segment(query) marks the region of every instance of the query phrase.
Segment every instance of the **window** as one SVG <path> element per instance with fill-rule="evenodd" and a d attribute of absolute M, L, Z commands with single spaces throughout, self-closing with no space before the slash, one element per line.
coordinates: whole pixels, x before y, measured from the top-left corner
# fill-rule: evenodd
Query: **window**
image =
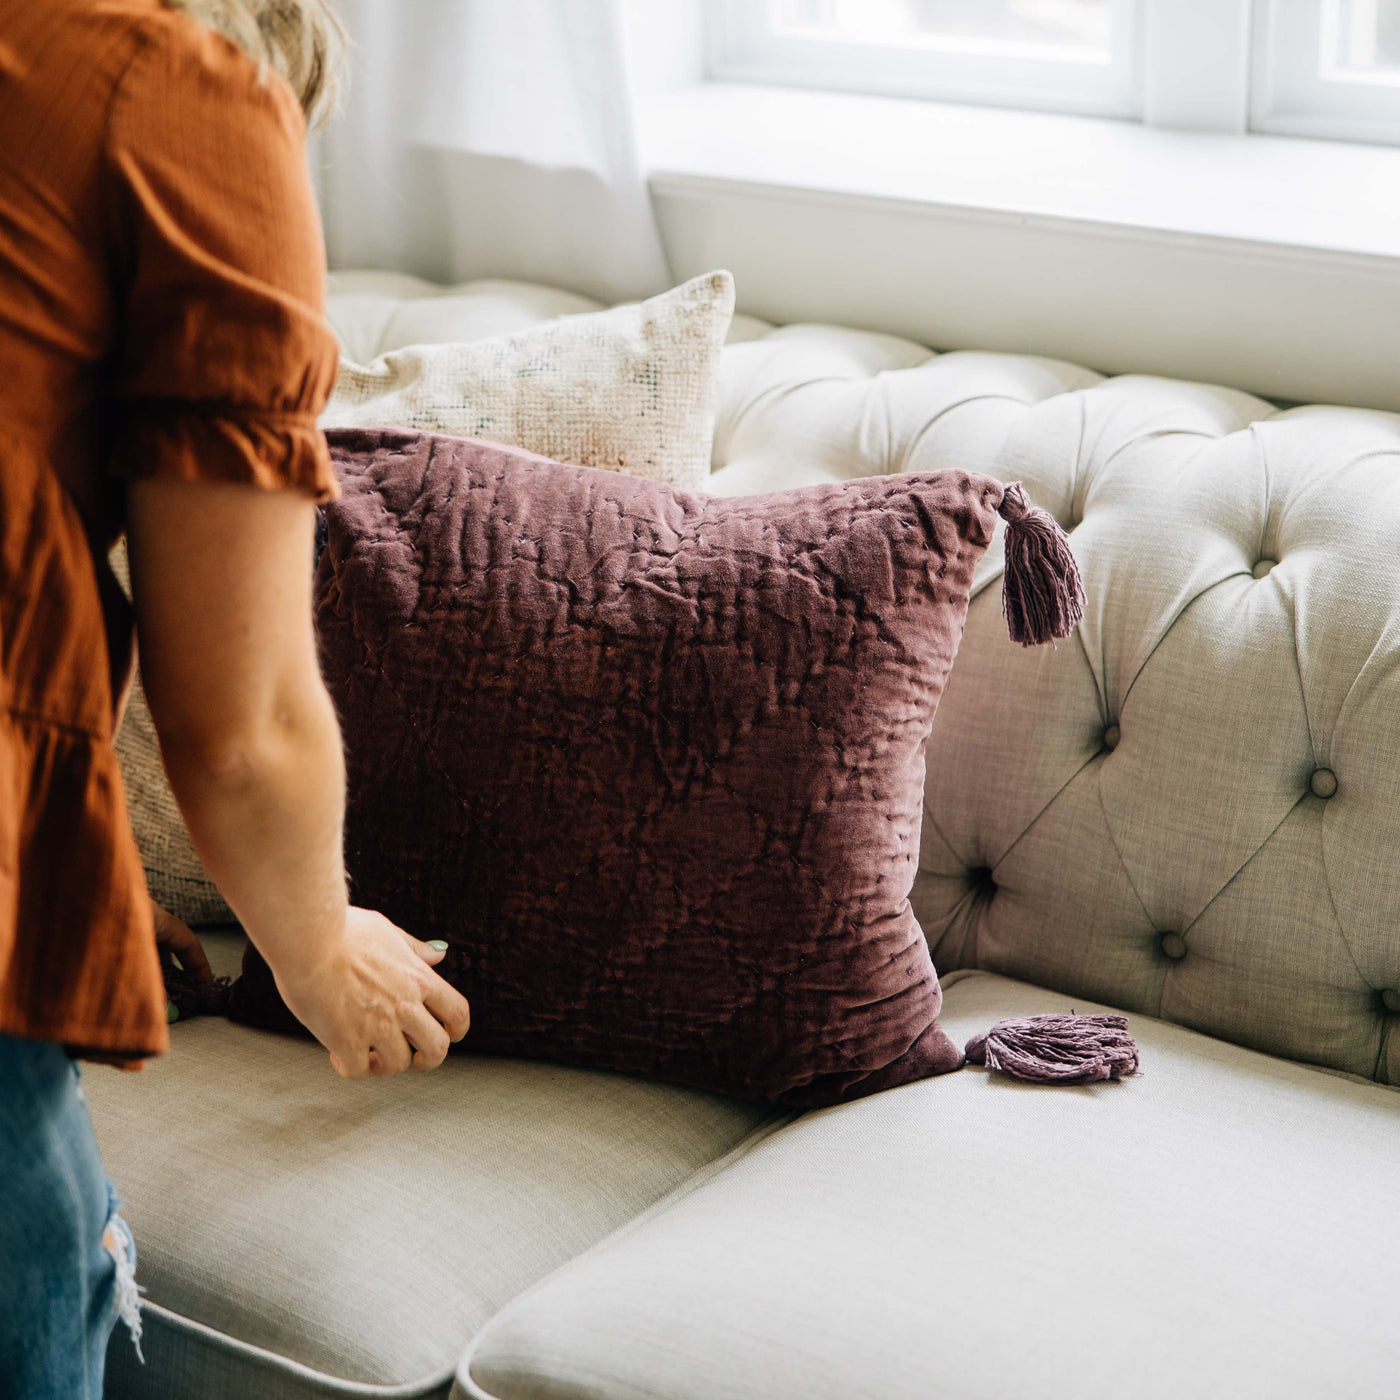
<path fill-rule="evenodd" d="M 1137 116 L 1136 0 L 712 0 L 712 67 L 718 77 L 1118 116 Z"/>
<path fill-rule="evenodd" d="M 1256 129 L 1287 134 L 1314 135 L 1366 141 L 1400 141 L 1400 0 L 1267 0 L 1257 18 L 1252 124 Z"/>
<path fill-rule="evenodd" d="M 1152 124 L 1362 140 L 1400 142 L 1400 0 L 710 0 L 711 72 L 722 78 L 1140 119 Z"/>

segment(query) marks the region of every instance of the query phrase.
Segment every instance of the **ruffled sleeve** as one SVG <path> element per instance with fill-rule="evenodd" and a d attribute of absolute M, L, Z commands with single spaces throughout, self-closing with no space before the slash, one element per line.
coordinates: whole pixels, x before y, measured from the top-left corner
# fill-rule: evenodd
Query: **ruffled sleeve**
<path fill-rule="evenodd" d="M 320 227 L 305 160 L 303 116 L 290 88 L 222 37 L 181 16 L 167 16 L 152 32 L 125 75 L 110 112 L 107 145 L 120 344 L 114 372 L 116 411 L 110 468 L 120 477 L 239 482 L 267 489 L 297 489 L 323 501 L 335 495 L 335 476 L 316 419 L 328 398 L 337 366 L 336 342 L 324 319 L 325 268 Z"/>

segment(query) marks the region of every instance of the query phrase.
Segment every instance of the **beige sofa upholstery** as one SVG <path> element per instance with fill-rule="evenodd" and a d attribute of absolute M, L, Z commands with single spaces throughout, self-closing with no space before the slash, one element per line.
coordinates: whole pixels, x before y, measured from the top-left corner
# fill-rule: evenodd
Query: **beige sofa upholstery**
<path fill-rule="evenodd" d="M 1393 1221 L 1400 1219 L 1400 1095 L 1400 1055 L 1400 417 L 1354 410 L 1274 407 L 1228 388 L 1129 378 L 1017 355 L 943 354 L 888 336 L 822 326 L 775 328 L 738 317 L 727 356 L 711 489 L 731 495 L 880 472 L 960 467 L 1017 479 L 1070 530 L 1090 599 L 1081 631 L 1057 650 L 1023 651 L 1005 641 L 993 548 L 932 737 L 917 910 L 948 983 L 948 1023 L 962 1035 L 1002 1015 L 1102 1003 L 1136 1012 L 1144 1074 L 1124 1084 L 1063 1091 L 1016 1088 L 971 1070 L 784 1124 L 747 1105 L 611 1076 L 464 1056 L 412 1085 L 342 1086 L 313 1048 L 208 1022 L 175 1027 L 172 1055 L 142 1076 L 88 1075 L 98 1133 L 142 1248 L 150 1366 L 114 1353 L 114 1396 L 445 1396 L 498 1400 L 926 1400 L 1001 1400 L 1009 1394 L 1389 1399 L 1400 1365 Z M 416 341 L 494 334 L 595 305 L 562 292 L 497 283 L 447 289 L 367 272 L 335 279 L 331 318 L 356 360 Z"/>
<path fill-rule="evenodd" d="M 221 1019 L 199 1019 L 172 1028 L 172 1052 L 135 1076 L 92 1071 L 84 1075 L 106 1167 L 124 1197 L 138 1244 L 140 1281 L 147 1290 L 143 1368 L 122 1335 L 114 1341 L 107 1394 L 221 1400 L 327 1395 L 444 1395 L 465 1342 L 511 1297 L 631 1219 L 774 1118 L 754 1105 L 623 1076 L 459 1055 L 433 1074 L 351 1084 L 336 1079 L 315 1043 L 246 1030 Z M 204 940 L 219 971 L 236 970 L 242 936 L 215 933 Z"/>
<path fill-rule="evenodd" d="M 1145 1064 L 1141 1081 L 1056 1091 L 965 1072 L 804 1116 L 686 1195 L 555 1274 L 490 1322 L 462 1360 L 457 1400 L 998 1400 L 1034 1396 L 1167 1400 L 1278 1397 L 1338 1400 L 1394 1395 L 1400 1355 L 1400 1256 L 1376 1224 L 1400 1219 L 1396 1096 L 1369 1084 L 1346 1082 L 1142 1017 L 1133 1022 Z M 1070 1009 L 1071 999 L 985 973 L 952 974 L 944 1023 L 961 1039 L 1001 1017 Z"/>

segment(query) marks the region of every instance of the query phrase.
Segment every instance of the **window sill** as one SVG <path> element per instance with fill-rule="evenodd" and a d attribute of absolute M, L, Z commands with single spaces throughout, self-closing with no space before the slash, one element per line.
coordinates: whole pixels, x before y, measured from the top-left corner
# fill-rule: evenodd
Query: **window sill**
<path fill-rule="evenodd" d="M 1139 371 L 1215 380 L 1275 397 L 1400 406 L 1400 149 L 1294 139 L 1153 129 L 1126 122 L 710 82 L 648 101 L 639 127 L 659 219 L 678 277 L 722 263 L 737 273 L 742 309 L 774 320 L 823 319 L 887 330 L 936 345 L 1025 351 L 1077 360 L 1109 372 Z"/>

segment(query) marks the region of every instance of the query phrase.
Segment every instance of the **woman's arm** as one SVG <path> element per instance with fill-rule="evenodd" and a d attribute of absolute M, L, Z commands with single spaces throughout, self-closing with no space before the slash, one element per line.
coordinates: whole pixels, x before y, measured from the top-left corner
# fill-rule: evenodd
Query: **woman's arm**
<path fill-rule="evenodd" d="M 303 494 L 234 484 L 144 480 L 131 483 L 128 515 L 129 555 L 145 689 L 171 784 L 203 862 L 272 969 L 288 1006 L 329 1050 L 337 1071 L 351 1078 L 436 1066 L 469 1024 L 466 1000 L 430 969 L 442 954 L 405 935 L 377 913 L 349 908 L 341 848 L 345 779 L 339 728 L 316 661 L 311 599 L 314 507 Z"/>

